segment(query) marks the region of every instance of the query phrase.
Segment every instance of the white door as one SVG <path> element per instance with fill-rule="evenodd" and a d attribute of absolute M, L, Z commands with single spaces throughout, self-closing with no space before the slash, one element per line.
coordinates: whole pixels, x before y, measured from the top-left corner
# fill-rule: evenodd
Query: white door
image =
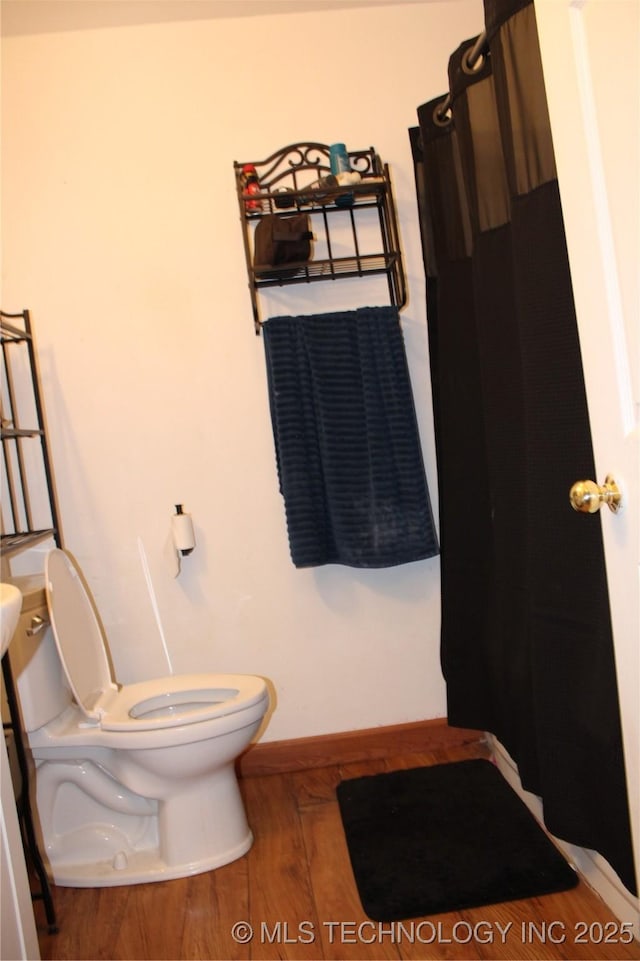
<path fill-rule="evenodd" d="M 603 506 L 600 515 L 604 537 L 637 876 L 640 881 L 640 458 L 638 424 L 639 399 L 640 233 L 640 3 L 636 0 L 535 0 L 537 19 L 584 366 L 597 476 L 591 479 L 602 485 L 607 474 L 613 475 L 623 492 L 623 509 L 616 515 Z M 623 893 L 619 911 L 639 925 L 638 902 Z M 584 514 L 584 523 L 598 522 L 598 515 Z M 581 570 L 575 575 L 588 582 L 589 571 Z"/>

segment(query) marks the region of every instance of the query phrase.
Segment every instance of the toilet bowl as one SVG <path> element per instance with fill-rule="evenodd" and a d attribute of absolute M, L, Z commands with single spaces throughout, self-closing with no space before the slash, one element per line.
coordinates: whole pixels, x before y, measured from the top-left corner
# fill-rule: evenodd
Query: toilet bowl
<path fill-rule="evenodd" d="M 265 680 L 249 675 L 207 673 L 176 675 L 120 686 L 112 678 L 103 632 L 77 567 L 66 552 L 54 548 L 45 560 L 45 599 L 40 589 L 24 613 L 10 655 L 24 729 L 35 768 L 35 806 L 44 854 L 56 883 L 69 886 L 111 886 L 177 878 L 213 869 L 244 855 L 253 842 L 233 764 L 258 732 L 270 702 Z"/>

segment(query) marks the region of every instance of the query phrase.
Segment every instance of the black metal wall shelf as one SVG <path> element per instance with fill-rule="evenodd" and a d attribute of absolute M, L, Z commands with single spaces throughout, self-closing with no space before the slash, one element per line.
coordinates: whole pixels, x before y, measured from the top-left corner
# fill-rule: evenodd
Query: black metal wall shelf
<path fill-rule="evenodd" d="M 388 166 L 382 163 L 374 148 L 348 152 L 351 170 L 361 175 L 360 182 L 325 192 L 311 189 L 311 185 L 331 174 L 329 145 L 318 143 L 298 143 L 283 148 L 261 161 L 235 161 L 234 168 L 255 332 L 260 334 L 259 292 L 267 288 L 379 275 L 386 276 L 390 302 L 401 309 L 407 300 L 396 213 Z M 297 213 L 309 213 L 315 238 L 313 259 L 287 265 L 289 277 L 265 276 L 265 271 L 254 266 L 254 232 L 256 224 L 265 216 L 287 217 Z M 246 180 L 243 170 L 250 162 L 255 169 L 260 191 L 249 195 L 245 192 Z M 376 239 L 374 249 L 366 249 L 363 238 L 373 225 Z M 247 209 L 248 200 L 255 209 Z"/>

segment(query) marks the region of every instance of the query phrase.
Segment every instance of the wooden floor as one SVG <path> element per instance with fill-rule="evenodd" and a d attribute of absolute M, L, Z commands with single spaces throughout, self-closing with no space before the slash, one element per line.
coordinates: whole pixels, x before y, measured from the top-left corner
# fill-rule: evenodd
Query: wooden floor
<path fill-rule="evenodd" d="M 246 856 L 215 871 L 184 879 L 126 887 L 91 889 L 53 888 L 60 932 L 49 936 L 43 924 L 39 929 L 42 959 L 226 959 L 486 959 L 640 959 L 640 943 L 625 943 L 629 936 L 584 881 L 571 892 L 391 924 L 372 923 L 362 911 L 350 867 L 335 794 L 336 784 L 344 778 L 483 755 L 484 748 L 478 745 L 287 773 L 243 778 L 241 784 L 256 842 Z"/>

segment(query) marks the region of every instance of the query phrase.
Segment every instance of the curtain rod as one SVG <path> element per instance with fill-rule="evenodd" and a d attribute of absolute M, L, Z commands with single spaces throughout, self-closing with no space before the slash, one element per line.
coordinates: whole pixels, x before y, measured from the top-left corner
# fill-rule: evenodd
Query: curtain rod
<path fill-rule="evenodd" d="M 488 52 L 487 33 L 485 29 L 478 37 L 472 48 L 463 55 L 462 62 L 463 69 L 469 72 L 473 72 L 479 59 Z M 435 107 L 434 114 L 434 120 L 442 124 L 442 121 L 446 119 L 445 115 L 451 106 L 452 102 L 452 97 L 450 91 L 440 105 Z"/>

